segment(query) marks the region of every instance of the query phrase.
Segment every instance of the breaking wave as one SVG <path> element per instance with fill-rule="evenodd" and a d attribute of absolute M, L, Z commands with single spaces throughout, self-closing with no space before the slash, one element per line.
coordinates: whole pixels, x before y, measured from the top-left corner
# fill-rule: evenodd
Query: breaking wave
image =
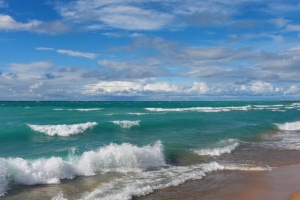
<path fill-rule="evenodd" d="M 205 155 L 214 156 L 219 156 L 226 153 L 230 153 L 234 150 L 239 146 L 239 142 L 237 140 L 231 139 L 226 140 L 220 141 L 216 146 L 218 147 L 202 149 L 198 150 L 194 150 L 194 154 L 195 153 L 201 156 L 207 156 Z"/>
<path fill-rule="evenodd" d="M 75 135 L 83 132 L 89 128 L 91 128 L 97 125 L 99 123 L 93 122 L 86 122 L 88 123 L 84 123 L 69 125 L 64 124 L 60 125 L 38 125 L 26 124 L 33 130 L 39 132 L 44 133 L 50 136 L 59 135 L 57 136 L 62 136 L 66 137 L 71 135 Z"/>
<path fill-rule="evenodd" d="M 139 126 L 140 120 L 134 121 L 124 120 L 120 120 L 122 121 L 113 121 L 111 122 L 122 127 L 123 128 L 129 129 L 133 127 L 134 126 Z"/>
<path fill-rule="evenodd" d="M 159 140 L 153 145 L 151 145 L 140 147 L 126 143 L 120 145 L 112 144 L 102 147 L 95 151 L 90 151 L 84 152 L 81 156 L 69 155 L 68 159 L 64 161 L 61 157 L 42 158 L 35 160 L 28 160 L 21 158 L 0 158 L 0 196 L 4 194 L 9 188 L 9 185 L 14 184 L 28 185 L 43 184 L 59 184 L 61 179 L 72 179 L 77 176 L 89 176 L 101 173 L 112 172 L 119 172 L 123 173 L 134 172 L 141 172 L 148 169 L 159 168 L 166 166 L 163 153 L 163 146 Z"/>
<path fill-rule="evenodd" d="M 289 122 L 282 124 L 274 124 L 281 130 L 300 130 L 300 121 L 295 121 L 297 122 Z"/>

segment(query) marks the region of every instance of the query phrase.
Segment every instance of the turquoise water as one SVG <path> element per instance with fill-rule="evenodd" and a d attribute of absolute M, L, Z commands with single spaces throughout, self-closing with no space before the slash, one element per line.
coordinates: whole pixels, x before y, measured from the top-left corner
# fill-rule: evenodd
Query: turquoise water
<path fill-rule="evenodd" d="M 271 151 L 277 152 L 296 151 L 300 148 L 300 142 L 298 135 L 300 128 L 300 104 L 289 102 L 0 102 L 0 193 L 7 198 L 15 194 L 20 186 L 45 184 L 58 186 L 63 184 L 64 180 L 70 180 L 67 185 L 75 184 L 78 178 L 97 178 L 93 190 L 77 192 L 76 199 L 129 199 L 134 195 L 145 195 L 156 189 L 178 185 L 188 180 L 202 178 L 206 173 L 217 170 L 269 170 L 268 166 L 277 165 L 275 160 L 269 161 L 262 155 Z M 57 194 L 53 193 L 53 199 L 76 198 L 65 194 L 69 191 L 62 190 Z M 290 157 L 284 164 L 293 163 Z"/>

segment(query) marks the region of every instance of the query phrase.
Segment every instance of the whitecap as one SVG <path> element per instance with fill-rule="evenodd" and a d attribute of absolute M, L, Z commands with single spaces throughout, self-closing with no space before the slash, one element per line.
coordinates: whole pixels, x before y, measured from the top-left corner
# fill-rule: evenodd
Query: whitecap
<path fill-rule="evenodd" d="M 122 127 L 123 128 L 129 129 L 133 127 L 134 126 L 140 126 L 140 120 L 135 121 L 123 120 L 120 120 L 116 121 L 110 121 L 113 123 Z"/>
<path fill-rule="evenodd" d="M 39 132 L 44 133 L 48 135 L 53 136 L 55 135 L 67 137 L 67 136 L 74 135 L 81 133 L 85 131 L 89 128 L 91 128 L 97 125 L 99 123 L 93 122 L 86 122 L 88 123 L 84 123 L 69 125 L 64 124 L 60 125 L 40 125 L 26 124 L 33 130 Z"/>
<path fill-rule="evenodd" d="M 200 107 L 182 108 L 145 108 L 146 110 L 154 112 L 185 112 L 189 111 L 202 112 L 221 112 L 238 111 L 247 111 L 251 109 L 251 106 L 239 106 L 235 107 Z"/>
<path fill-rule="evenodd" d="M 289 122 L 282 124 L 276 124 L 278 123 L 274 124 L 278 126 L 277 127 L 281 130 L 286 130 L 290 131 L 295 130 L 300 130 L 300 121 L 295 121 L 297 122 Z"/>
<path fill-rule="evenodd" d="M 70 111 L 85 111 L 83 112 L 92 111 L 98 111 L 103 109 L 101 108 L 83 108 L 69 109 L 56 108 L 52 110 L 59 111 L 65 110 Z"/>

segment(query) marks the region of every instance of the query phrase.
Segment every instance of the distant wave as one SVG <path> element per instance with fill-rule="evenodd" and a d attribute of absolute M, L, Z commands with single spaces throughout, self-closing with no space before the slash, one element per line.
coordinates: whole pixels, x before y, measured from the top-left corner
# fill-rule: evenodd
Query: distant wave
<path fill-rule="evenodd" d="M 145 108 L 146 110 L 156 112 L 184 112 L 188 111 L 205 112 L 221 112 L 238 111 L 246 111 L 252 108 L 250 107 L 252 106 L 238 106 L 236 107 L 200 107 L 182 108 Z"/>
<path fill-rule="evenodd" d="M 295 121 L 297 122 L 289 122 L 282 124 L 274 124 L 281 130 L 300 130 L 300 121 Z"/>
<path fill-rule="evenodd" d="M 44 133 L 51 136 L 57 135 L 66 137 L 71 135 L 75 135 L 83 132 L 89 128 L 91 128 L 97 125 L 99 123 L 93 122 L 86 122 L 88 123 L 84 123 L 69 125 L 64 124 L 60 125 L 38 125 L 26 124 L 33 130 L 39 132 Z"/>
<path fill-rule="evenodd" d="M 83 108 L 71 109 L 67 109 L 57 108 L 52 110 L 60 111 L 62 110 L 73 111 L 98 111 L 103 109 L 101 108 Z"/>
<path fill-rule="evenodd" d="M 139 126 L 140 120 L 134 121 L 124 120 L 120 120 L 122 121 L 113 121 L 111 122 L 122 127 L 123 128 L 129 129 L 133 127 L 134 126 Z"/>
<path fill-rule="evenodd" d="M 11 183 L 24 185 L 47 184 L 59 184 L 61 179 L 72 179 L 77 176 L 89 176 L 101 173 L 112 172 L 119 172 L 123 173 L 134 172 L 140 172 L 149 168 L 156 168 L 165 166 L 163 151 L 163 146 L 159 140 L 153 145 L 151 145 L 140 147 L 126 143 L 120 145 L 112 144 L 102 147 L 95 151 L 90 151 L 84 152 L 81 156 L 69 155 L 69 160 L 64 160 L 60 157 L 42 158 L 35 160 L 28 160 L 21 158 L 0 158 L 0 196 L 5 194 L 4 193 L 8 190 Z"/>
<path fill-rule="evenodd" d="M 226 140 L 220 141 L 216 146 L 218 147 L 211 148 L 207 148 L 198 150 L 194 150 L 194 154 L 195 153 L 202 156 L 208 155 L 213 156 L 219 156 L 226 153 L 230 153 L 234 150 L 239 146 L 239 142 L 238 141 L 233 139 L 228 139 L 230 140 Z"/>

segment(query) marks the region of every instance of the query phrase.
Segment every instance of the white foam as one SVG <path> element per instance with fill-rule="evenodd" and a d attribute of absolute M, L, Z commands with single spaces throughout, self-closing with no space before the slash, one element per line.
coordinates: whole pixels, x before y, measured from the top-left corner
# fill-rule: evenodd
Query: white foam
<path fill-rule="evenodd" d="M 146 110 L 156 112 L 185 112 L 189 111 L 204 112 L 221 112 L 238 111 L 246 111 L 251 109 L 251 106 L 239 106 L 235 107 L 200 107 L 182 108 L 145 108 Z"/>
<path fill-rule="evenodd" d="M 64 198 L 64 195 L 62 191 L 60 192 L 55 196 L 50 199 L 52 200 L 67 200 L 67 198 Z"/>
<path fill-rule="evenodd" d="M 0 198 L 2 195 L 3 197 L 5 193 L 8 188 L 8 181 L 6 175 L 7 177 L 7 169 L 3 160 L 3 159 L 0 158 Z"/>
<path fill-rule="evenodd" d="M 300 121 L 295 121 L 297 122 L 289 122 L 282 124 L 274 124 L 281 130 L 286 130 L 290 131 L 295 130 L 300 130 Z"/>
<path fill-rule="evenodd" d="M 91 176 L 99 173 L 114 172 L 120 172 L 124 173 L 133 172 L 140 172 L 152 168 L 159 168 L 165 166 L 163 151 L 163 147 L 160 141 L 157 141 L 154 145 L 150 146 L 137 147 L 137 146 L 126 143 L 120 145 L 112 144 L 102 147 L 95 151 L 89 151 L 85 152 L 80 156 L 70 155 L 66 161 L 59 157 L 43 158 L 35 160 L 28 160 L 21 158 L 0 158 L 0 194 L 3 195 L 8 188 L 9 182 L 17 184 L 27 185 L 44 184 L 59 184 L 61 179 L 72 179 L 76 176 Z"/>
<path fill-rule="evenodd" d="M 67 109 L 55 108 L 57 109 L 52 109 L 58 111 L 64 110 L 73 111 L 86 111 L 84 112 L 91 111 L 98 111 L 103 109 L 101 108 L 83 108 L 71 109 Z"/>
<path fill-rule="evenodd" d="M 33 130 L 39 132 L 44 133 L 51 136 L 57 135 L 66 137 L 71 135 L 75 135 L 83 132 L 89 128 L 91 128 L 97 125 L 97 123 L 95 122 L 86 122 L 88 123 L 84 123 L 69 125 L 64 124 L 60 125 L 38 125 L 26 124 Z"/>
<path fill-rule="evenodd" d="M 258 171 L 265 170 L 269 170 L 269 168 L 265 168 L 246 165 L 221 165 L 216 162 L 211 162 L 213 163 L 200 164 L 188 166 L 170 166 L 170 167 L 155 171 L 145 171 L 134 176 L 129 176 L 119 179 L 113 181 L 102 185 L 93 191 L 85 195 L 81 200 L 92 200 L 97 199 L 108 200 L 112 199 L 117 200 L 125 200 L 130 199 L 134 196 L 140 196 L 149 194 L 155 190 L 169 187 L 173 186 L 177 186 L 189 180 L 202 179 L 209 172 L 220 170 L 253 170 Z"/>
<path fill-rule="evenodd" d="M 268 147 L 274 149 L 285 149 L 296 150 L 300 150 L 300 142 L 299 133 L 292 131 L 286 131 L 284 132 L 279 132 L 275 134 L 270 135 L 266 135 L 266 137 L 268 140 L 261 143 L 264 147 Z M 271 142 L 270 140 L 271 138 Z"/>
<path fill-rule="evenodd" d="M 134 126 L 139 126 L 140 120 L 134 121 L 124 120 L 120 120 L 122 121 L 110 121 L 113 123 L 122 127 L 122 128 L 126 128 L 129 129 L 133 127 Z"/>
<path fill-rule="evenodd" d="M 198 150 L 194 150 L 194 154 L 195 153 L 202 156 L 207 156 L 205 155 L 214 156 L 219 156 L 226 153 L 230 153 L 234 150 L 239 146 L 239 142 L 237 140 L 231 139 L 227 139 L 229 140 L 223 140 L 216 144 L 216 147 L 203 149 Z"/>
<path fill-rule="evenodd" d="M 150 113 L 129 113 L 127 114 L 134 115 L 145 115 Z"/>

